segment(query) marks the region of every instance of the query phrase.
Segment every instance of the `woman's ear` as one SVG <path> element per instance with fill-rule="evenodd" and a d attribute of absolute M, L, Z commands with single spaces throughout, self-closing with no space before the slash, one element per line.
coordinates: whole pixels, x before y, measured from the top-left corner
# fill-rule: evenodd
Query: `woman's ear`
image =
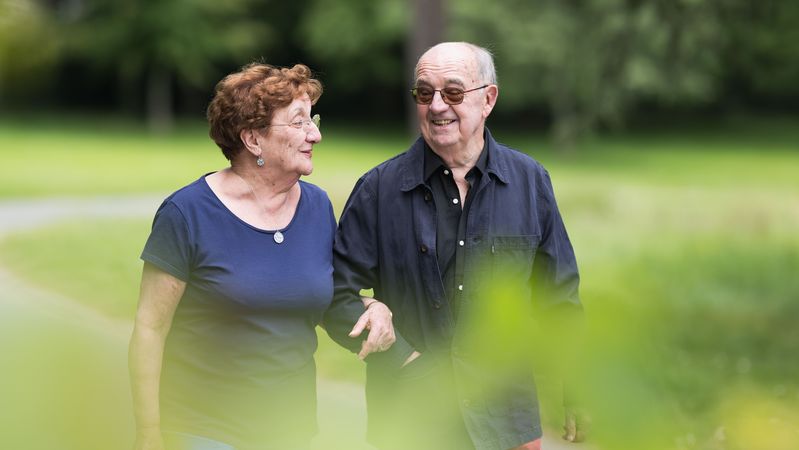
<path fill-rule="evenodd" d="M 245 149 L 251 153 L 255 156 L 260 156 L 262 150 L 258 142 L 258 134 L 254 130 L 250 129 L 244 129 L 240 131 L 240 139 Z"/>

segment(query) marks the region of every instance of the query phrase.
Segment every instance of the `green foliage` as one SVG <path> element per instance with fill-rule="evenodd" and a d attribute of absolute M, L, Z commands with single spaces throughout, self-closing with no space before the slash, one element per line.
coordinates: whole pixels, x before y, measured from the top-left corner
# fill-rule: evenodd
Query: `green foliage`
<path fill-rule="evenodd" d="M 247 16 L 249 0 L 233 0 L 221 2 L 210 0 L 149 0 L 120 2 L 109 0 L 87 0 L 84 13 L 73 23 L 68 26 L 70 49 L 98 65 L 117 69 L 122 78 L 140 77 L 154 68 L 166 69 L 180 80 L 196 86 L 203 86 L 209 81 L 208 76 L 214 72 L 213 62 L 231 58 L 245 61 L 259 48 L 270 42 L 269 28 L 265 24 L 252 19 Z"/>
<path fill-rule="evenodd" d="M 57 39 L 54 25 L 55 21 L 50 11 L 43 8 L 34 0 L 0 0 L 0 98 L 11 95 L 20 96 L 19 89 L 25 92 L 40 87 L 39 83 L 46 82 L 48 74 L 58 58 L 61 47 Z M 32 53 L 31 48 L 37 49 Z"/>
<path fill-rule="evenodd" d="M 126 374 L 125 343 L 129 335 L 111 332 L 95 323 L 86 323 L 75 317 L 66 319 L 50 312 L 42 314 L 40 309 L 45 305 L 25 304 L 28 299 L 19 299 L 21 304 L 3 302 L 3 314 L 0 319 L 0 362 L 3 368 L 3 381 L 0 386 L 4 407 L 0 409 L 0 444 L 3 448 L 24 450 L 43 449 L 95 449 L 128 448 L 134 439 L 132 422 L 131 403 Z"/>
<path fill-rule="evenodd" d="M 740 0 L 729 0 L 724 16 L 728 24 L 730 40 L 725 63 L 733 82 L 741 83 L 750 95 L 766 96 L 778 101 L 787 96 L 799 99 L 799 85 L 796 81 L 799 77 L 799 29 L 796 25 L 799 20 L 799 4 L 795 2 L 775 0 L 752 1 Z"/>
<path fill-rule="evenodd" d="M 328 81 L 339 89 L 361 91 L 365 83 L 369 84 L 378 79 L 382 85 L 404 83 L 406 76 L 402 59 L 396 56 L 401 53 L 389 51 L 400 46 L 403 41 L 408 20 L 406 3 L 400 0 L 377 2 L 366 0 L 353 0 L 345 2 L 334 0 L 313 0 L 307 12 L 301 19 L 299 28 L 303 43 L 309 53 L 320 60 L 328 69 L 324 71 Z"/>
<path fill-rule="evenodd" d="M 792 401 L 799 393 L 794 364 L 786 362 L 786 356 L 799 352 L 799 336 L 791 323 L 797 312 L 799 285 L 792 275 L 799 267 L 799 241 L 791 234 L 714 229 L 710 232 L 667 239 L 652 244 L 631 260 L 602 267 L 599 276 L 608 279 L 606 283 L 590 284 L 584 293 L 595 301 L 589 307 L 591 330 L 581 371 L 587 375 L 585 397 L 600 419 L 599 438 L 603 448 L 671 448 L 672 442 L 685 449 L 723 448 L 728 449 L 758 448 L 764 438 L 773 444 L 763 448 L 789 448 L 787 436 L 796 435 L 795 430 L 780 430 L 779 423 L 792 423 L 799 413 Z M 760 430 L 742 430 L 742 426 L 760 422 L 754 407 L 770 410 L 771 424 L 762 421 Z M 780 222 L 774 215 L 769 220 Z"/>
<path fill-rule="evenodd" d="M 501 87 L 511 95 L 501 96 L 500 107 L 517 111 L 532 102 L 546 102 L 553 118 L 556 142 L 560 145 L 573 145 L 575 138 L 601 125 L 620 126 L 634 103 L 643 99 L 654 99 L 666 103 L 709 100 L 716 94 L 721 48 L 724 42 L 724 32 L 717 10 L 708 2 L 691 1 L 665 2 L 650 1 L 630 2 L 621 0 L 559 1 L 540 0 L 524 2 L 507 0 L 487 3 L 474 1 L 452 3 L 453 27 L 449 34 L 457 40 L 474 41 L 495 50 Z"/>

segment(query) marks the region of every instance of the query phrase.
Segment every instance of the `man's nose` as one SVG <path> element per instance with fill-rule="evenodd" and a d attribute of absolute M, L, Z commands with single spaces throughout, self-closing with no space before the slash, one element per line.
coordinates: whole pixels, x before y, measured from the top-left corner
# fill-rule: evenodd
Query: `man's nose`
<path fill-rule="evenodd" d="M 445 110 L 451 106 L 444 102 L 443 95 L 440 91 L 435 91 L 433 95 L 432 101 L 430 105 L 431 110 L 435 112 L 440 112 Z"/>

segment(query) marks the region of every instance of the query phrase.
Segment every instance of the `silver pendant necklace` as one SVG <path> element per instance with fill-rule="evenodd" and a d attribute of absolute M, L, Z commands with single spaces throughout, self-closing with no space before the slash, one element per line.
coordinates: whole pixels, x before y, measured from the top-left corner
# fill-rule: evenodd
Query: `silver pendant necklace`
<path fill-rule="evenodd" d="M 255 191 L 247 180 L 237 173 L 231 168 L 231 172 L 235 174 L 238 178 L 242 180 L 249 189 L 257 205 L 261 206 L 266 216 L 269 215 L 265 207 L 261 202 Z M 285 238 L 282 232 L 278 230 L 273 235 L 273 239 L 275 243 L 280 244 L 284 242 Z"/>

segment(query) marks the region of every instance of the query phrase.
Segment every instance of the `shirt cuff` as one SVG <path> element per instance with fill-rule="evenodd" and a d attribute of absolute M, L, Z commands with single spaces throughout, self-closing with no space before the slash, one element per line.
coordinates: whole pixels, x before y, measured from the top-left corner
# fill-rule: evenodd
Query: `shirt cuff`
<path fill-rule="evenodd" d="M 370 353 L 364 360 L 368 363 L 380 366 L 384 369 L 391 370 L 399 370 L 411 354 L 415 351 L 414 347 L 403 338 L 401 334 L 395 330 L 395 335 L 396 339 L 393 345 L 386 351 Z"/>

